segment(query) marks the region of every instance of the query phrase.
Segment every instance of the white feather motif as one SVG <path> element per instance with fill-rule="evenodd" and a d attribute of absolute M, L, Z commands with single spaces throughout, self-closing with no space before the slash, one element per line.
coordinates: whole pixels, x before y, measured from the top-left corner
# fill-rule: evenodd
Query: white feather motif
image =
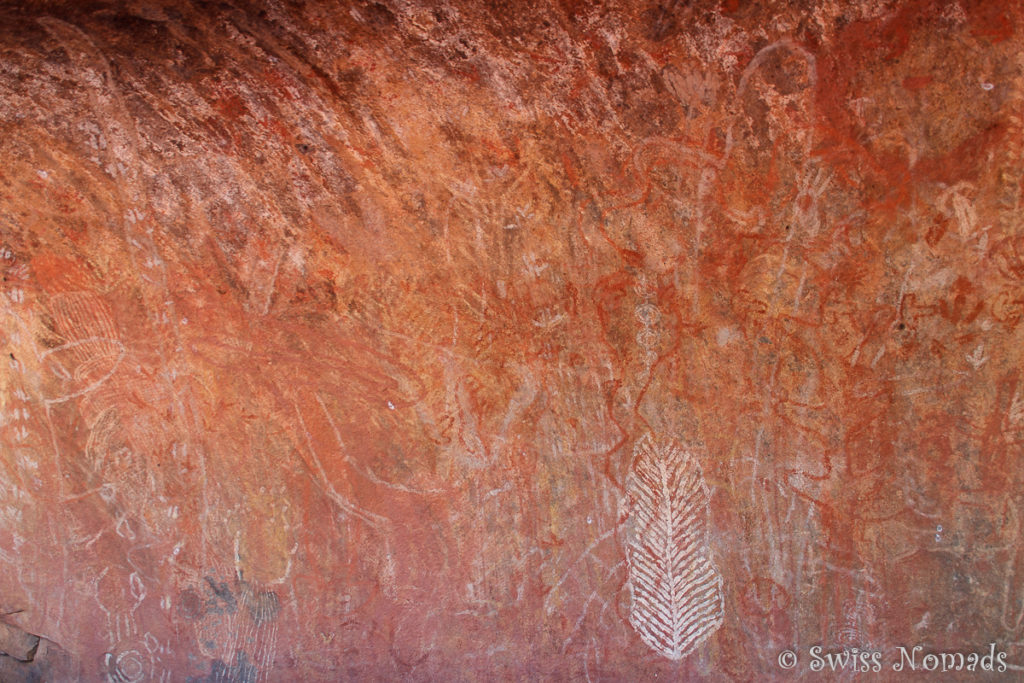
<path fill-rule="evenodd" d="M 626 547 L 629 585 L 632 597 L 629 621 L 647 645 L 668 659 L 679 660 L 688 655 L 720 626 L 723 620 L 722 580 L 710 558 L 707 535 L 709 493 L 696 457 L 672 443 L 657 443 L 647 434 L 635 447 L 633 468 L 627 479 L 625 505 L 628 513 Z"/>

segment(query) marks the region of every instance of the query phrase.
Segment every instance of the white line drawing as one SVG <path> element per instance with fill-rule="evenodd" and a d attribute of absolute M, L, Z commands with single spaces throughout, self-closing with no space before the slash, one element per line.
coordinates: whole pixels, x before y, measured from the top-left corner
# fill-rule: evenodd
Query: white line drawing
<path fill-rule="evenodd" d="M 660 343 L 662 316 L 651 287 L 642 274 L 635 288 L 638 297 L 642 300 L 634 307 L 634 314 L 641 327 L 635 337 L 637 344 L 643 355 L 644 369 L 644 375 L 649 374 L 658 357 L 657 347 Z"/>
<path fill-rule="evenodd" d="M 968 182 L 960 182 L 952 186 L 944 189 L 938 196 L 937 207 L 945 215 L 955 219 L 957 224 L 957 232 L 962 242 L 976 241 L 975 248 L 984 253 L 989 238 L 987 231 L 992 227 L 988 225 L 983 226 L 979 225 L 979 218 L 971 197 L 975 192 L 975 186 Z"/>
<path fill-rule="evenodd" d="M 984 343 L 979 343 L 975 349 L 969 354 L 965 355 L 965 358 L 975 371 L 979 370 L 988 360 L 988 356 L 984 355 L 985 347 Z"/>
<path fill-rule="evenodd" d="M 372 483 L 408 493 L 424 495 L 434 495 L 443 493 L 444 489 L 410 487 L 388 481 L 379 477 L 370 469 L 362 466 L 352 457 L 348 454 L 339 429 L 327 406 L 318 392 L 315 397 L 333 431 L 338 447 L 338 452 L 342 459 L 354 470 Z"/>
<path fill-rule="evenodd" d="M 113 343 L 118 349 L 117 356 L 113 361 L 101 356 L 100 361 L 108 361 L 109 369 L 101 376 L 81 389 L 52 398 L 43 399 L 47 405 L 62 403 L 91 393 L 100 387 L 115 374 L 126 354 L 126 348 L 117 339 L 99 338 L 95 337 L 76 341 L 47 350 L 40 355 L 40 360 L 45 360 L 58 353 L 85 345 Z M 72 377 L 59 362 L 53 362 L 50 367 L 54 374 L 70 381 Z M 74 374 L 79 375 L 83 374 L 79 369 Z"/>
<path fill-rule="evenodd" d="M 576 574 L 576 566 L 589 555 L 602 543 L 615 533 L 615 529 L 609 529 L 596 538 L 575 560 L 569 564 L 569 567 L 547 592 L 544 599 L 544 605 L 547 614 L 552 614 L 556 606 L 551 601 L 565 582 Z"/>
<path fill-rule="evenodd" d="M 40 360 L 47 360 L 50 370 L 63 381 L 72 383 L 71 390 L 62 395 L 44 399 L 48 405 L 60 403 L 89 394 L 101 386 L 114 375 L 127 353 L 107 305 L 101 298 L 89 292 L 73 292 L 54 295 L 50 302 L 50 308 L 56 327 L 55 331 L 61 335 L 65 343 L 47 350 L 40 355 Z"/>
<path fill-rule="evenodd" d="M 310 456 L 315 467 L 315 473 L 320 475 L 319 481 L 314 475 L 313 480 L 337 507 L 346 514 L 363 521 L 373 528 L 377 528 L 390 522 L 387 518 L 365 510 L 338 493 L 332 484 L 321 462 L 314 445 L 312 436 L 309 431 L 300 408 L 296 402 L 294 405 L 302 432 L 306 439 Z"/>
<path fill-rule="evenodd" d="M 629 516 L 626 524 L 628 581 L 632 598 L 629 621 L 645 643 L 658 653 L 672 660 L 683 659 L 719 628 L 723 621 L 722 579 L 710 558 L 707 535 L 709 492 L 696 457 L 675 444 L 657 441 L 648 433 L 635 445 L 633 469 L 627 479 L 625 505 Z"/>

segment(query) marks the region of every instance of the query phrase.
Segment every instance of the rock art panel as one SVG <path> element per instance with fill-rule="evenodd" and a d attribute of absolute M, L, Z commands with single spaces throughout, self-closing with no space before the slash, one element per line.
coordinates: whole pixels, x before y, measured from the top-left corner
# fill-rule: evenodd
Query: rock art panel
<path fill-rule="evenodd" d="M 903 681 L 910 667 L 954 679 L 980 671 L 943 670 L 942 652 L 1006 668 L 984 673 L 1013 679 L 1024 666 L 1024 502 L 1022 491 L 1024 302 L 1024 12 L 1014 3 L 924 0 L 547 2 L 243 0 L 0 0 L 0 681 L 562 680 L 784 680 L 862 674 Z"/>

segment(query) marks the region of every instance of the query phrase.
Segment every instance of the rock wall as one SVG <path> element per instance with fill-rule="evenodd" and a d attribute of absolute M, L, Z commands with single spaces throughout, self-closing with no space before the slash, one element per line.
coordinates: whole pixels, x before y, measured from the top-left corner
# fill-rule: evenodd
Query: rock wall
<path fill-rule="evenodd" d="M 1024 501 L 1022 495 L 1024 258 L 1024 48 L 1021 9 L 1013 3 L 855 0 L 816 2 L 499 2 L 392 0 L 373 2 L 138 0 L 121 2 L 0 2 L 0 643 L 0 672 L 11 679 L 143 681 L 784 679 L 811 670 L 809 647 L 879 653 L 886 678 L 901 646 L 932 652 L 1005 652 L 1011 667 L 1024 662 Z"/>

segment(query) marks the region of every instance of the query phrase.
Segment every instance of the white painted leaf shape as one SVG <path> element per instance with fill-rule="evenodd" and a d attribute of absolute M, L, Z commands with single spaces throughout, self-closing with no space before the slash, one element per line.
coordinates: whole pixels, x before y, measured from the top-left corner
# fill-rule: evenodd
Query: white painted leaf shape
<path fill-rule="evenodd" d="M 710 557 L 707 535 L 709 492 L 697 459 L 674 443 L 657 441 L 649 433 L 635 446 L 632 470 L 626 480 L 626 548 L 629 586 L 632 598 L 629 621 L 644 642 L 655 651 L 672 660 L 681 660 L 719 628 L 723 620 L 722 580 Z"/>

